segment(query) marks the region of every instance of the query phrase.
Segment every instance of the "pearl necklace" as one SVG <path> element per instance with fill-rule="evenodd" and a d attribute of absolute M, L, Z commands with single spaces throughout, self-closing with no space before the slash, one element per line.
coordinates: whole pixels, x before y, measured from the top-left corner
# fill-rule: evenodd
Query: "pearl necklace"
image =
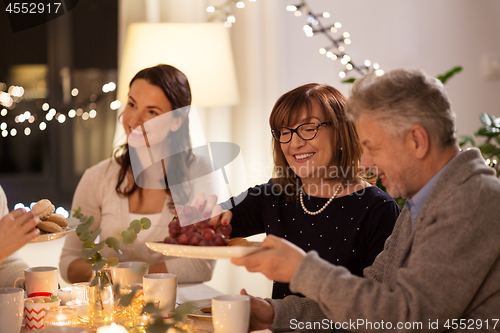
<path fill-rule="evenodd" d="M 308 210 L 305 206 L 303 200 L 303 190 L 301 187 L 300 191 L 300 195 L 299 197 L 301 206 L 305 213 L 306 213 L 313 216 L 319 214 L 326 209 L 327 206 L 331 203 L 338 193 L 340 189 L 341 186 L 338 186 L 337 189 L 331 198 L 326 202 L 324 206 L 317 211 L 313 212 Z"/>

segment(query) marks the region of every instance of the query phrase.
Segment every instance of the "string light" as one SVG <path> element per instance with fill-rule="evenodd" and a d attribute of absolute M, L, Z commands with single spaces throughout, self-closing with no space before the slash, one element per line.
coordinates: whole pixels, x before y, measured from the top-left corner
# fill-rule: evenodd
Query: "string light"
<path fill-rule="evenodd" d="M 245 3 L 243 1 L 239 1 L 236 3 L 236 7 L 239 8 L 243 8 L 245 7 Z"/>
<path fill-rule="evenodd" d="M 49 110 L 50 107 L 48 103 L 44 103 L 42 106 L 42 110 L 46 111 Z"/>
<path fill-rule="evenodd" d="M 2 116 L 6 116 L 8 112 L 7 109 L 6 110 L 5 108 L 1 110 L 0 115 Z"/>
<path fill-rule="evenodd" d="M 79 94 L 79 90 L 77 88 L 73 88 L 71 92 L 71 94 L 74 98 L 75 97 Z"/>
<path fill-rule="evenodd" d="M 46 129 L 47 126 L 45 122 L 41 122 L 39 125 L 39 129 L 42 131 Z"/>
<path fill-rule="evenodd" d="M 26 129 L 25 127 L 24 134 L 27 136 L 31 134 L 31 129 L 27 127 Z"/>

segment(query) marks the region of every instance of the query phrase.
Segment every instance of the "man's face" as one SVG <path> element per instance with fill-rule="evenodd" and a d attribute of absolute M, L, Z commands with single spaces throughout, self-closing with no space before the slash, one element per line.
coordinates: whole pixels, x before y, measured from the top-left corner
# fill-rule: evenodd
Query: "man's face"
<path fill-rule="evenodd" d="M 361 161 L 361 165 L 367 169 L 371 168 L 372 173 L 377 173 L 390 195 L 395 198 L 399 197 L 410 198 L 417 192 L 413 183 L 413 176 L 417 170 L 416 162 L 410 152 L 409 147 L 410 143 L 406 135 L 401 139 L 396 139 L 388 134 L 386 128 L 382 126 L 380 122 L 368 115 L 362 114 L 358 120 L 358 129 L 360 141 L 363 146 L 363 153 Z"/>

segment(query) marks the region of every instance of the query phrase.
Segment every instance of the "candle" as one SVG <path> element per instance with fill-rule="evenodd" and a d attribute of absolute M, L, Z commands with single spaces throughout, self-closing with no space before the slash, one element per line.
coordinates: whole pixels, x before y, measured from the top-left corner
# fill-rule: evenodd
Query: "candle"
<path fill-rule="evenodd" d="M 110 324 L 112 325 L 107 326 L 99 327 L 96 332 L 97 333 L 128 333 L 128 332 L 124 326 L 118 325 L 114 323 Z"/>

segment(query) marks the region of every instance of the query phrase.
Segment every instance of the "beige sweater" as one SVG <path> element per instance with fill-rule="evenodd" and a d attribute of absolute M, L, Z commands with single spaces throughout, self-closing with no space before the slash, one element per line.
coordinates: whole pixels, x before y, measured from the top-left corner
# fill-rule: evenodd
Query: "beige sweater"
<path fill-rule="evenodd" d="M 15 253 L 0 262 L 0 287 L 13 287 L 15 279 L 21 276 L 24 276 L 24 270 L 29 266 L 17 255 L 19 254 Z M 8 213 L 8 209 L 6 196 L 3 190 L 0 185 L 0 217 L 4 216 Z"/>
<path fill-rule="evenodd" d="M 82 213 L 87 216 L 94 216 L 95 221 L 92 227 L 94 229 L 101 228 L 101 240 L 105 239 L 110 236 L 117 236 L 129 226 L 131 221 L 129 210 L 128 198 L 119 196 L 115 189 L 120 165 L 113 159 L 108 159 L 88 169 L 82 177 L 76 189 L 72 204 L 73 208 L 81 207 Z M 112 253 L 122 261 L 145 261 L 151 265 L 161 262 L 165 262 L 168 271 L 177 275 L 179 283 L 193 283 L 207 281 L 211 279 L 215 264 L 215 260 L 206 260 L 186 258 L 168 257 L 151 250 L 145 245 L 145 241 L 162 241 L 168 234 L 168 223 L 172 220 L 173 214 L 165 203 L 158 223 L 152 225 L 150 229 L 141 231 L 133 245 L 129 247 L 122 246 L 123 254 Z M 70 233 L 66 237 L 59 264 L 61 275 L 68 282 L 68 268 L 70 263 L 81 256 L 82 244 L 75 233 Z M 192 164 L 189 170 L 189 179 L 195 179 L 201 175 L 209 174 L 210 167 L 205 160 L 197 158 Z M 197 189 L 192 189 L 193 196 L 197 193 Z M 123 185 L 127 185 L 126 180 Z"/>
<path fill-rule="evenodd" d="M 360 320 L 373 323 L 389 323 L 393 329 L 376 329 L 372 326 L 343 325 L 350 331 L 368 332 L 381 331 L 396 331 L 441 332 L 453 329 L 453 323 L 460 329 L 459 325 L 466 324 L 464 331 L 486 331 L 486 324 L 492 332 L 493 326 L 500 317 L 500 180 L 496 178 L 494 171 L 486 166 L 478 150 L 473 149 L 460 153 L 449 162 L 430 193 L 412 228 L 409 210 L 403 210 L 397 221 L 391 237 L 387 240 L 383 251 L 371 266 L 364 270 L 365 278 L 353 276 L 344 268 L 330 264 L 311 252 L 303 260 L 292 278 L 290 286 L 292 291 L 304 294 L 308 299 L 290 297 L 280 301 L 272 301 L 275 308 L 275 318 L 272 331 L 289 331 L 295 320 L 305 322 L 320 322 L 327 318 L 335 323 L 350 323 Z M 421 323 L 422 327 L 414 324 L 411 329 L 396 329 L 398 323 Z M 429 323 L 437 323 L 439 328 L 429 327 Z M 500 322 L 497 322 L 495 331 L 500 331 Z M 478 320 L 482 326 L 480 330 Z"/>

